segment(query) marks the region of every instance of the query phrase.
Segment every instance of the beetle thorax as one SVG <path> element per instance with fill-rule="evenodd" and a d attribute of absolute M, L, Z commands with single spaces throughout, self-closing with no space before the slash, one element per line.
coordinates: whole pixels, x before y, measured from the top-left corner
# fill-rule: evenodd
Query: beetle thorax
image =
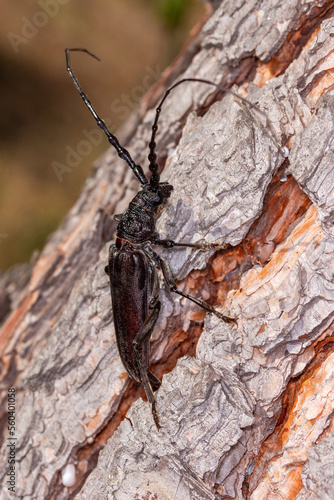
<path fill-rule="evenodd" d="M 156 229 L 156 221 L 164 207 L 172 190 L 172 186 L 166 183 L 160 183 L 156 190 L 152 190 L 149 185 L 145 185 L 141 191 L 136 195 L 130 203 L 128 208 L 122 215 L 118 215 L 114 218 L 118 221 L 117 230 L 117 237 L 124 238 L 135 244 L 143 243 L 146 241 L 154 241 L 158 236 Z"/>
<path fill-rule="evenodd" d="M 156 215 L 153 214 L 133 203 L 130 203 L 129 208 L 118 218 L 119 222 L 117 226 L 117 236 L 128 240 L 133 243 L 138 244 L 147 241 L 152 241 L 155 237 L 156 233 L 155 229 L 156 219 Z"/>

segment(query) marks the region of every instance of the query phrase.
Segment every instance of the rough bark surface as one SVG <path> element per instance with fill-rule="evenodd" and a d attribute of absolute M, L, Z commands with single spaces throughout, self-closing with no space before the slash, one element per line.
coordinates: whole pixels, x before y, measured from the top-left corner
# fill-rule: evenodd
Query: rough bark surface
<path fill-rule="evenodd" d="M 334 65 L 334 7 L 331 1 L 284 0 L 235 1 L 214 2 L 213 13 L 187 48 L 123 131 L 124 144 L 138 163 L 144 164 L 155 105 L 168 83 L 187 77 L 205 78 L 233 88 L 267 114 L 268 119 L 230 95 L 224 96 L 203 84 L 187 84 L 172 92 L 160 118 L 159 147 L 164 165 L 163 179 L 174 185 L 173 195 L 157 226 L 161 236 L 180 241 L 219 241 L 230 246 L 213 254 L 180 250 L 163 251 L 183 290 L 207 300 L 224 313 L 237 319 L 237 325 L 228 325 L 207 314 L 188 301 L 161 291 L 162 309 L 152 344 L 152 370 L 159 376 L 166 374 L 156 397 L 163 427 L 158 434 L 141 388 L 128 379 L 117 353 L 110 303 L 109 283 L 104 272 L 110 238 L 114 236 L 113 214 L 122 213 L 139 187 L 129 170 L 112 150 L 96 166 L 80 197 L 61 227 L 50 239 L 34 267 L 27 288 L 0 330 L 1 363 L 2 498 L 10 498 L 6 485 L 7 461 L 7 387 L 16 388 L 16 497 L 23 498 L 146 500 L 287 499 L 332 499 L 334 495 L 333 469 L 334 331 L 334 229 L 334 105 L 332 69 Z M 68 462 L 76 464 L 77 480 L 73 488 L 63 488 L 59 473 Z M 291 150 L 287 160 L 282 153 L 283 144 Z"/>

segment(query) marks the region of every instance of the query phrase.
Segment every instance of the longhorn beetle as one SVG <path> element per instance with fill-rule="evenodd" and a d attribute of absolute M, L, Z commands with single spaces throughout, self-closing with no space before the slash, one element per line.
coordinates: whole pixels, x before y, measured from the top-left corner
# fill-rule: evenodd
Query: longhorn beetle
<path fill-rule="evenodd" d="M 123 364 L 131 378 L 143 384 L 157 429 L 161 427 L 153 391 L 158 389 L 161 384 L 160 380 L 149 370 L 149 345 L 152 332 L 160 311 L 159 288 L 157 269 L 161 270 L 165 281 L 170 290 L 190 300 L 227 323 L 237 322 L 234 318 L 223 315 L 207 303 L 178 289 L 169 264 L 151 249 L 153 244 L 166 248 L 183 247 L 205 250 L 215 250 L 221 243 L 178 243 L 168 239 L 160 239 L 156 229 L 156 222 L 171 194 L 174 187 L 166 182 L 160 182 L 159 168 L 155 151 L 156 145 L 155 139 L 158 128 L 158 122 L 162 106 L 170 92 L 179 85 L 188 82 L 196 82 L 208 84 L 231 94 L 263 114 L 255 105 L 226 88 L 204 79 L 186 78 L 177 82 L 166 91 L 157 108 L 152 130 L 148 158 L 151 175 L 149 181 L 141 166 L 135 163 L 127 150 L 120 145 L 117 138 L 108 129 L 105 123 L 98 115 L 87 96 L 82 89 L 70 65 L 70 51 L 82 51 L 99 60 L 97 56 L 86 49 L 74 48 L 65 50 L 66 56 L 67 70 L 82 98 L 98 125 L 106 135 L 109 142 L 116 150 L 120 158 L 126 161 L 141 185 L 141 189 L 130 203 L 128 208 L 123 214 L 114 216 L 117 223 L 116 243 L 110 246 L 108 264 L 105 269 L 110 279 L 113 314 L 118 348 Z"/>

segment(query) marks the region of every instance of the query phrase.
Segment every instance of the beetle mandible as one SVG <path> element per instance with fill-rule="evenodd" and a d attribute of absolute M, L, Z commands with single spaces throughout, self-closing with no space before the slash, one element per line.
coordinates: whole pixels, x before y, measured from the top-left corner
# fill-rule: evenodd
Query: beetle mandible
<path fill-rule="evenodd" d="M 110 279 L 113 314 L 118 348 L 122 362 L 131 378 L 143 384 L 157 430 L 161 429 L 154 393 L 162 383 L 149 369 L 150 359 L 149 352 L 151 335 L 161 307 L 159 299 L 159 284 L 157 270 L 161 271 L 164 279 L 170 290 L 190 300 L 227 323 L 237 322 L 235 319 L 224 315 L 205 302 L 178 289 L 169 264 L 152 249 L 152 245 L 158 245 L 165 248 L 184 247 L 205 250 L 212 250 L 220 246 L 220 243 L 179 243 L 169 239 L 160 239 L 156 229 L 156 222 L 171 194 L 173 186 L 166 182 L 160 182 L 159 168 L 155 151 L 156 145 L 155 139 L 158 128 L 158 122 L 162 106 L 170 92 L 179 85 L 189 81 L 208 84 L 231 94 L 263 114 L 256 106 L 232 91 L 208 80 L 193 78 L 186 78 L 177 82 L 166 91 L 157 108 L 149 145 L 149 168 L 151 175 L 149 181 L 141 166 L 134 162 L 129 152 L 119 144 L 118 140 L 108 129 L 105 123 L 98 115 L 87 96 L 82 89 L 70 65 L 70 51 L 82 51 L 99 60 L 97 56 L 86 49 L 74 48 L 65 50 L 66 56 L 67 70 L 83 100 L 93 116 L 98 126 L 106 135 L 109 142 L 116 150 L 120 158 L 126 161 L 141 185 L 141 189 L 130 203 L 128 208 L 123 214 L 114 216 L 117 223 L 116 243 L 110 246 L 108 264 L 105 269 Z"/>

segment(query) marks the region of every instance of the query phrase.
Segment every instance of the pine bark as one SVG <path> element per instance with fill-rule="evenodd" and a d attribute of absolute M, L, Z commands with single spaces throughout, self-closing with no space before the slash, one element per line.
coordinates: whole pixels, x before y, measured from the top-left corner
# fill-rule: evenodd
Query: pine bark
<path fill-rule="evenodd" d="M 104 272 L 110 242 L 115 236 L 114 214 L 123 213 L 139 187 L 131 171 L 111 149 L 95 166 L 78 200 L 34 264 L 28 284 L 13 294 L 10 314 L 10 277 L 3 277 L 7 315 L 0 332 L 1 368 L 1 458 L 2 498 L 11 498 L 7 486 L 8 459 L 7 404 L 8 388 L 16 388 L 16 494 L 18 498 L 48 499 L 148 499 L 152 500 L 235 499 L 329 499 L 334 497 L 333 409 L 334 227 L 334 106 L 332 69 L 334 65 L 334 9 L 332 1 L 278 0 L 212 2 L 212 14 L 129 121 L 119 136 L 137 163 L 146 166 L 147 147 L 156 104 L 167 87 L 183 77 L 204 78 L 232 88 L 258 108 L 251 107 L 204 84 L 184 84 L 171 93 L 160 117 L 158 137 L 162 178 L 175 186 L 169 202 L 157 225 L 161 237 L 182 241 L 219 241 L 228 246 L 213 253 L 175 249 L 163 252 L 183 290 L 211 303 L 224 314 L 237 318 L 237 325 L 228 325 L 161 287 L 162 310 L 152 338 L 151 356 L 153 372 L 164 380 L 156 396 L 163 429 L 157 432 L 142 388 L 129 379 L 118 356 L 113 326 L 108 279 Z M 61 472 L 67 463 L 76 464 L 77 482 L 71 489 L 61 485 Z M 283 146 L 290 150 L 286 158 Z"/>

